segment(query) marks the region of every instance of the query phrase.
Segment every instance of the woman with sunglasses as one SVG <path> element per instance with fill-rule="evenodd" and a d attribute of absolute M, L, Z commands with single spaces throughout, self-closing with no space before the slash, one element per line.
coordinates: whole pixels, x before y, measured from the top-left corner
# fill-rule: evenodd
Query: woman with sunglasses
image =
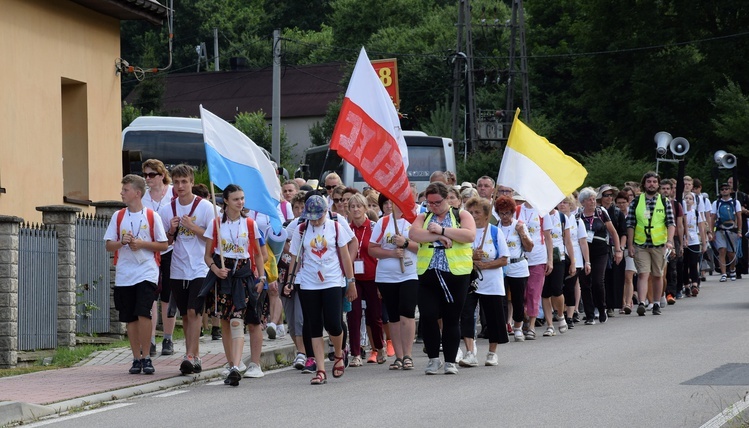
<path fill-rule="evenodd" d="M 158 301 L 161 301 L 162 322 L 164 335 L 162 342 L 162 355 L 173 355 L 173 349 L 172 337 L 175 327 L 176 319 L 173 315 L 168 317 L 168 310 L 171 291 L 170 286 L 170 276 L 172 245 L 161 253 L 160 271 L 158 285 L 159 299 L 154 301 L 152 308 L 152 326 L 150 356 L 153 357 L 157 355 L 156 342 L 156 329 L 158 322 Z M 142 204 L 156 212 L 163 206 L 169 204 L 172 198 L 176 196 L 171 183 L 171 178 L 162 161 L 155 159 L 149 159 L 142 163 L 143 176 L 148 189 L 142 197 Z"/>
<path fill-rule="evenodd" d="M 476 233 L 475 221 L 468 212 L 450 207 L 447 202 L 448 188 L 444 183 L 436 182 L 430 184 L 425 191 L 427 204 L 431 212 L 418 214 L 410 231 L 410 238 L 420 244 L 417 256 L 417 272 L 420 281 L 418 299 L 423 337 L 429 360 L 425 373 L 429 375 L 436 374 L 442 365 L 439 358 L 440 344 L 442 344 L 445 359 L 444 374 L 458 374 L 456 358 L 460 341 L 460 316 L 467 294 L 473 264 L 472 259 L 473 254 L 472 247 Z M 442 331 L 440 332 L 438 319 L 442 319 Z"/>

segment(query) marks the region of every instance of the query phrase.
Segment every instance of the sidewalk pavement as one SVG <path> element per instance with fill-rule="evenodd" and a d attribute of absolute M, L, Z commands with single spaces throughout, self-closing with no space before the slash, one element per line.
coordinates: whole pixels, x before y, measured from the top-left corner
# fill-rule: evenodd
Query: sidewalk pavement
<path fill-rule="evenodd" d="M 161 344 L 157 344 L 159 355 L 152 358 L 155 371 L 153 375 L 134 375 L 127 373 L 132 363 L 132 354 L 129 348 L 116 348 L 98 352 L 75 367 L 42 371 L 10 377 L 0 378 L 0 427 L 13 423 L 32 421 L 37 418 L 85 406 L 148 393 L 220 376 L 226 360 L 221 340 L 212 340 L 209 332 L 201 339 L 200 348 L 203 369 L 202 373 L 184 376 L 178 370 L 186 350 L 184 339 L 174 341 L 174 355 L 160 356 Z M 265 333 L 261 357 L 261 365 L 264 369 L 284 361 L 291 362 L 295 356 L 295 348 L 288 334 L 284 337 L 270 341 Z M 243 354 L 245 365 L 250 363 L 249 338 L 246 334 Z"/>

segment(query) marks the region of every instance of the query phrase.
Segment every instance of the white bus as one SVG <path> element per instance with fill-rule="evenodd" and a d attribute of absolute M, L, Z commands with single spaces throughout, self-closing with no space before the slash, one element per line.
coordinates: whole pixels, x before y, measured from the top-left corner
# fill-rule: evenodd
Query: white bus
<path fill-rule="evenodd" d="M 206 159 L 202 125 L 201 120 L 196 118 L 150 116 L 142 116 L 137 118 L 122 132 L 123 174 L 133 173 L 140 174 L 142 161 L 149 159 L 157 159 L 162 161 L 168 169 L 182 163 L 197 167 L 205 165 Z M 260 147 L 270 161 L 275 162 L 268 151 Z"/>
<path fill-rule="evenodd" d="M 416 184 L 418 192 L 423 191 L 429 183 L 430 175 L 435 171 L 456 171 L 454 146 L 452 140 L 448 138 L 429 136 L 425 133 L 420 131 L 402 131 L 408 148 L 409 165 L 407 171 L 410 181 Z M 350 164 L 342 160 L 333 149 L 328 152 L 329 145 L 310 147 L 306 150 L 303 164 L 298 171 L 298 175 L 302 170 L 308 179 L 322 179 L 330 172 L 338 173 L 344 185 L 361 190 L 369 186 L 358 171 Z M 322 181 L 319 185 L 325 185 Z"/>

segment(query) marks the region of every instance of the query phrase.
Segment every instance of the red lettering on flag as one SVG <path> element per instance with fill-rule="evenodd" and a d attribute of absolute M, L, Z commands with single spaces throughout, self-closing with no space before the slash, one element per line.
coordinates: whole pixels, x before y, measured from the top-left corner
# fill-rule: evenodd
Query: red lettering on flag
<path fill-rule="evenodd" d="M 415 204 L 402 158 L 397 142 L 391 133 L 384 129 L 357 105 L 345 97 L 331 141 L 331 149 L 336 150 L 339 156 L 354 166 L 361 174 L 369 185 L 379 192 L 384 194 L 399 207 L 406 219 L 412 222 L 415 218 L 414 208 Z"/>

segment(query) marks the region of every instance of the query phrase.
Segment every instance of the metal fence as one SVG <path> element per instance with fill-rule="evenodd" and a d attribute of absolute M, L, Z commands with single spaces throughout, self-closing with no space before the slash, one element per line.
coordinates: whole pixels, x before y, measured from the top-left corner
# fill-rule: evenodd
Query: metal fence
<path fill-rule="evenodd" d="M 109 258 L 103 239 L 109 222 L 107 218 L 83 214 L 76 219 L 76 299 L 76 332 L 81 333 L 109 333 L 110 309 L 110 279 Z"/>
<path fill-rule="evenodd" d="M 19 238 L 18 284 L 18 350 L 53 349 L 57 344 L 57 295 L 58 247 L 56 231 L 52 227 L 35 224 L 25 224 L 20 227 Z"/>

